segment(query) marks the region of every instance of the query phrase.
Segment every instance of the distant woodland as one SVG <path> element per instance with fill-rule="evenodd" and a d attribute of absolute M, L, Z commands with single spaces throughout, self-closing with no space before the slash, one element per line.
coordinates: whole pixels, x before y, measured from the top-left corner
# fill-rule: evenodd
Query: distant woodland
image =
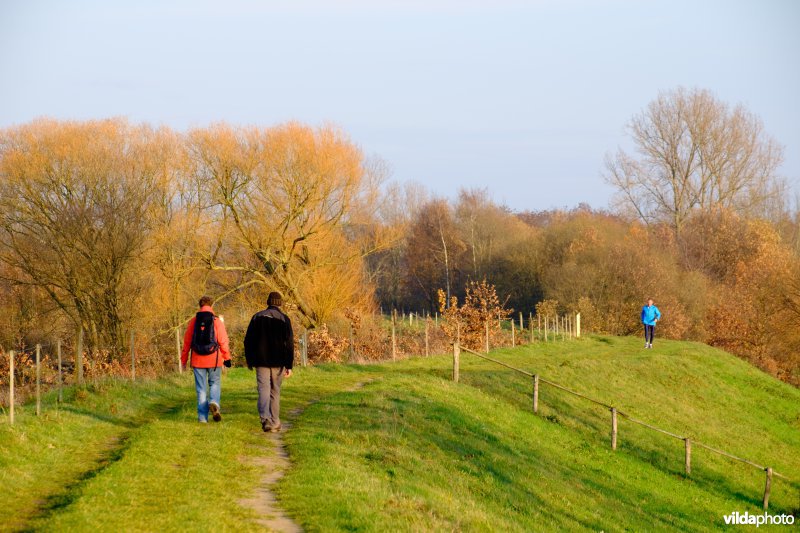
<path fill-rule="evenodd" d="M 83 327 L 87 349 L 104 349 L 110 361 L 124 354 L 129 333 L 136 330 L 140 344 L 157 355 L 174 345 L 174 329 L 184 328 L 202 294 L 211 295 L 235 339 L 272 290 L 282 291 L 297 328 L 342 330 L 348 324 L 380 320 L 380 310 L 440 314 L 453 296 L 463 301 L 468 282 L 485 280 L 494 285 L 501 305 L 527 315 L 543 302 L 559 313 L 580 312 L 585 329 L 617 335 L 640 334 L 639 309 L 651 296 L 664 314 L 656 335 L 704 342 L 735 353 L 784 380 L 800 386 L 800 215 L 796 199 L 780 176 L 783 148 L 765 132 L 759 118 L 741 106 L 730 106 L 703 89 L 678 89 L 661 94 L 631 119 L 627 128 L 635 150 L 610 152 L 600 172 L 619 193 L 607 210 L 580 205 L 572 209 L 516 212 L 495 203 L 489 190 L 460 190 L 448 198 L 437 198 L 421 185 L 392 183 L 386 163 L 366 157 L 346 133 L 332 126 L 316 127 L 295 123 L 260 128 L 218 124 L 182 132 L 116 119 L 88 121 L 37 120 L 0 131 L 0 347 L 19 350 L 53 338 L 71 338 Z"/>

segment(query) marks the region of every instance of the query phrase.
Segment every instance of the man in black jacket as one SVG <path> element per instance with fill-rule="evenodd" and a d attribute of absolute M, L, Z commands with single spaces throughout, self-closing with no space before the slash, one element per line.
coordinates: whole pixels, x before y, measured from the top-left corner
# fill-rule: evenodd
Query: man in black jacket
<path fill-rule="evenodd" d="M 294 348 L 293 331 L 289 317 L 281 311 L 282 297 L 279 292 L 270 292 L 266 308 L 252 316 L 244 339 L 245 357 L 249 369 L 256 368 L 259 398 L 258 407 L 263 431 L 279 432 L 281 427 L 279 415 L 280 407 L 280 390 L 283 377 L 291 377 L 294 357 Z"/>

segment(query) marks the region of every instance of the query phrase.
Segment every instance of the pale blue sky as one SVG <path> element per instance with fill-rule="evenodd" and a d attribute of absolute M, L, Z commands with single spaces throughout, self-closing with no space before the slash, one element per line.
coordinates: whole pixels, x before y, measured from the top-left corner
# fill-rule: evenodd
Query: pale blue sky
<path fill-rule="evenodd" d="M 79 119 L 118 116 L 183 129 L 222 120 L 234 123 L 268 125 L 294 119 L 316 124 L 331 122 L 342 126 L 366 152 L 386 159 L 396 180 L 418 180 L 440 195 L 453 195 L 460 186 L 489 188 L 495 198 L 517 210 L 570 206 L 585 202 L 605 208 L 612 192 L 601 180 L 604 154 L 625 144 L 624 123 L 660 92 L 680 85 L 706 88 L 730 103 L 742 102 L 763 118 L 767 130 L 787 148 L 782 173 L 800 190 L 800 4 L 792 0 L 713 1 L 512 1 L 483 2 L 450 0 L 368 1 L 176 1 L 0 0 L 0 128 L 42 116 Z"/>

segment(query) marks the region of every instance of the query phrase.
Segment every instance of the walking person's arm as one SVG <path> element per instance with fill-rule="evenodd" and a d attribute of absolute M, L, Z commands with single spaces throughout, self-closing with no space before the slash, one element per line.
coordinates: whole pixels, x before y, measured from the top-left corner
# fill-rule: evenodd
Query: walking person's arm
<path fill-rule="evenodd" d="M 294 338 L 292 325 L 290 320 L 288 316 L 286 318 L 286 325 L 287 329 L 286 338 L 287 346 L 286 344 L 286 349 L 288 353 L 288 361 L 285 372 L 285 377 L 289 377 L 292 375 L 292 371 L 294 359 Z"/>
<path fill-rule="evenodd" d="M 244 339 L 244 353 L 246 362 L 248 369 L 252 370 L 254 359 L 254 345 L 257 334 L 256 328 L 254 324 L 255 320 L 255 316 L 250 320 Z"/>
<path fill-rule="evenodd" d="M 194 316 L 189 322 L 186 330 L 184 336 L 183 345 L 181 353 L 181 364 L 182 368 L 185 368 L 188 360 L 194 328 L 196 318 Z"/>
<path fill-rule="evenodd" d="M 214 323 L 216 330 L 217 341 L 219 345 L 220 354 L 223 360 L 226 361 L 231 359 L 229 343 L 229 339 L 224 322 L 221 320 L 215 320 Z"/>

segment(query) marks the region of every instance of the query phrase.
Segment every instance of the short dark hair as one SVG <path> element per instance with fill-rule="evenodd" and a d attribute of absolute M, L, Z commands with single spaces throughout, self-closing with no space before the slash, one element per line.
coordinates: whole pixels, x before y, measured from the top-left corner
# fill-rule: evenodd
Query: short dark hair
<path fill-rule="evenodd" d="M 269 294 L 267 302 L 268 306 L 273 306 L 280 307 L 282 304 L 282 295 L 278 292 L 274 291 Z"/>
<path fill-rule="evenodd" d="M 209 306 L 213 305 L 214 301 L 212 297 L 205 295 L 201 297 L 199 301 L 199 305 L 200 307 Z"/>

